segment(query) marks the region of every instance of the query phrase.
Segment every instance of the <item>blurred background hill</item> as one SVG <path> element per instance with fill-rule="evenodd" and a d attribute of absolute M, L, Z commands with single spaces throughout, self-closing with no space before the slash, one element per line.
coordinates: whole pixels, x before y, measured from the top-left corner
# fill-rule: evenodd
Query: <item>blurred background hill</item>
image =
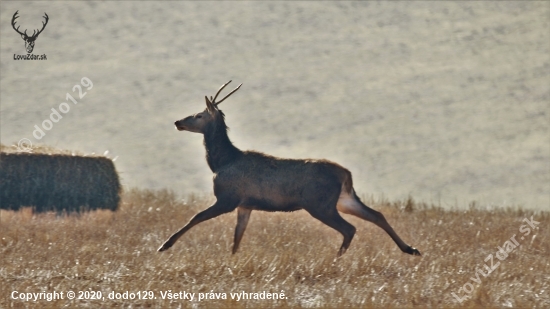
<path fill-rule="evenodd" d="M 3 144 L 14 144 L 26 137 L 34 144 L 99 153 L 108 150 L 126 187 L 169 188 L 178 193 L 211 192 L 211 173 L 205 161 L 201 135 L 176 131 L 172 122 L 204 109 L 204 95 L 212 95 L 223 82 L 244 83 L 243 88 L 220 106 L 231 129 L 230 137 L 238 147 L 293 158 L 325 158 L 336 161 L 352 171 L 357 191 L 362 195 L 384 196 L 399 199 L 409 196 L 446 207 L 465 206 L 474 199 L 478 204 L 546 209 L 550 208 L 550 2 L 433 2 L 130 2 L 0 2 L 0 112 L 0 137 Z M 39 126 L 65 99 L 67 92 L 78 98 L 72 88 L 87 76 L 95 85 L 63 117 L 40 141 L 32 136 L 35 124 Z M 34 55 L 47 54 L 47 61 L 15 61 L 14 54 L 26 54 L 23 41 L 10 25 L 11 17 L 19 9 L 21 29 L 40 28 L 44 11 L 49 15 L 49 23 L 36 41 Z"/>

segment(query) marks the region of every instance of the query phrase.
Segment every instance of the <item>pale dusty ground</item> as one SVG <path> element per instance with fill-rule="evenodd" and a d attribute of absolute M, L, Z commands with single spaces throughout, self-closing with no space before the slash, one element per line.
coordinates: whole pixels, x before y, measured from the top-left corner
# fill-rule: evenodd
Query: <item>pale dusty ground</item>
<path fill-rule="evenodd" d="M 244 149 L 254 149 L 285 157 L 311 157 L 333 159 L 352 170 L 357 190 L 362 194 L 400 199 L 408 195 L 446 207 L 465 206 L 472 200 L 491 205 L 548 209 L 550 202 L 550 2 L 352 2 L 123 2 L 0 2 L 1 68 L 1 142 L 9 145 L 23 138 L 57 147 L 100 153 L 109 150 L 126 185 L 150 188 L 169 188 L 182 193 L 211 190 L 211 174 L 204 160 L 201 136 L 174 131 L 173 121 L 204 109 L 203 96 L 212 94 L 225 81 L 244 82 L 242 89 L 223 105 L 234 143 Z M 79 102 L 39 141 L 32 138 L 33 125 L 39 125 L 66 97 L 85 75 L 95 84 Z M 23 40 L 11 29 L 10 18 L 18 9 L 22 28 L 40 27 L 43 11 L 50 16 L 49 24 L 37 40 L 34 54 L 47 54 L 48 61 L 13 61 L 13 55 L 25 53 Z"/>

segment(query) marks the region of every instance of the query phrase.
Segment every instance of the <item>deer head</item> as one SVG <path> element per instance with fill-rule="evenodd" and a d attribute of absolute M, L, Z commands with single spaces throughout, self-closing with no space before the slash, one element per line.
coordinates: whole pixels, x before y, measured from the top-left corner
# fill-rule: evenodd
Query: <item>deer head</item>
<path fill-rule="evenodd" d="M 33 34 L 30 36 L 27 35 L 27 31 L 26 29 L 23 33 L 19 31 L 19 25 L 16 29 L 15 24 L 15 20 L 20 17 L 18 15 L 17 17 L 18 11 L 17 10 L 13 16 L 11 23 L 14 30 L 21 35 L 21 38 L 25 41 L 25 45 L 27 52 L 28 53 L 32 53 L 35 43 L 35 41 L 39 34 L 43 31 L 47 24 L 49 19 L 48 15 L 45 12 L 45 16 L 42 16 L 45 18 L 45 22 L 42 22 L 43 26 L 41 30 L 33 30 Z"/>
<path fill-rule="evenodd" d="M 222 85 L 214 97 L 211 96 L 210 99 L 205 95 L 206 109 L 202 112 L 189 116 L 183 119 L 179 120 L 175 122 L 176 129 L 180 131 L 187 131 L 204 134 L 205 131 L 209 124 L 214 123 L 216 119 L 223 116 L 223 115 L 217 106 L 220 104 L 232 94 L 238 90 L 241 87 L 242 83 L 217 103 L 216 100 L 221 91 L 231 82 L 231 80 L 223 85 Z"/>

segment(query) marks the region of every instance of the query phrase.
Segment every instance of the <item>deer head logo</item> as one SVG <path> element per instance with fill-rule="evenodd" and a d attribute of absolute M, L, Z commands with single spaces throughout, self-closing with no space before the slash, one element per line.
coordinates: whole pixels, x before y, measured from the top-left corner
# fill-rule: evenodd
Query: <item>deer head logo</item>
<path fill-rule="evenodd" d="M 38 30 L 33 30 L 33 34 L 31 36 L 27 35 L 27 29 L 23 32 L 18 31 L 20 26 L 19 27 L 18 25 L 16 29 L 16 22 L 15 20 L 20 17 L 18 15 L 17 17 L 18 12 L 17 10 L 13 16 L 11 23 L 14 30 L 21 35 L 21 38 L 25 41 L 25 45 L 27 52 L 28 53 L 32 53 L 35 43 L 35 41 L 39 34 L 43 31 L 47 24 L 49 19 L 48 14 L 44 13 L 45 22 L 41 22 L 43 23 L 43 28 L 37 31 Z"/>

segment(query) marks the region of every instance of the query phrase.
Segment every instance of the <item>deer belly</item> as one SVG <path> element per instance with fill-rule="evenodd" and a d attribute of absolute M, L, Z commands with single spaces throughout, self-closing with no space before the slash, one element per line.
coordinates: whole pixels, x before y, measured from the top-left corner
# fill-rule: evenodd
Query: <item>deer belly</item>
<path fill-rule="evenodd" d="M 290 202 L 284 203 L 280 203 L 282 202 L 263 198 L 248 198 L 242 202 L 242 206 L 246 208 L 255 210 L 272 211 L 293 211 L 301 209 L 297 204 L 289 203 Z"/>

